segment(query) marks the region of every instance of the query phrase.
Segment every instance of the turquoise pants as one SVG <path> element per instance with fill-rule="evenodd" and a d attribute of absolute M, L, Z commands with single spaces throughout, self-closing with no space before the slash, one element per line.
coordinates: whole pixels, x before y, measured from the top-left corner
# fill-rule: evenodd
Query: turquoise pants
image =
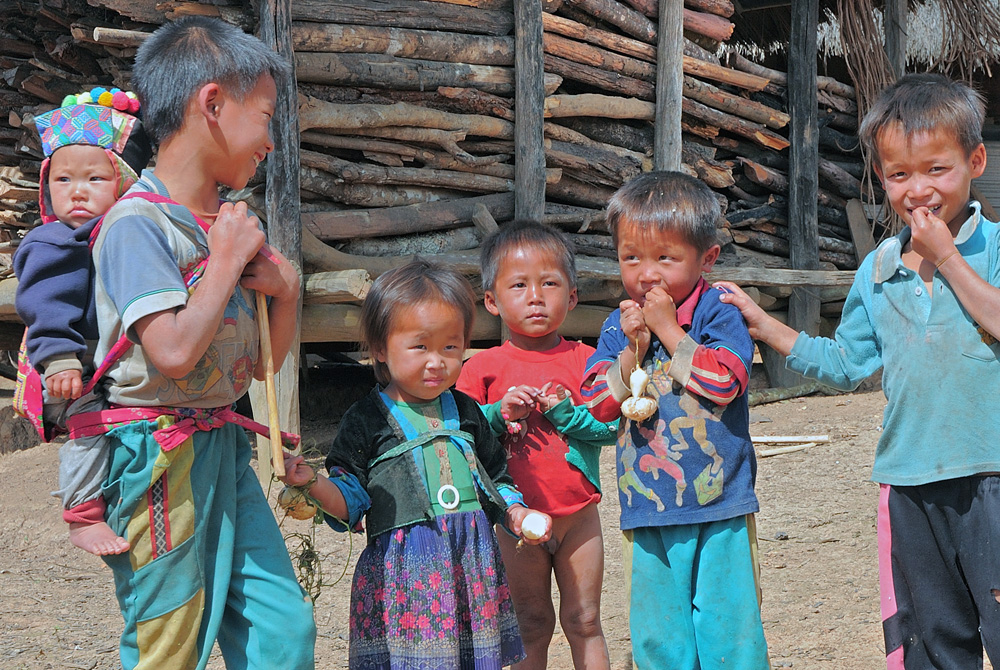
<path fill-rule="evenodd" d="M 104 489 L 110 526 L 132 544 L 129 553 L 104 558 L 115 574 L 116 592 L 125 622 L 120 648 L 122 666 L 127 670 L 203 670 L 216 640 L 229 670 L 305 670 L 314 668 L 315 629 L 311 601 L 298 584 L 280 532 L 250 464 L 251 448 L 242 428 L 232 425 L 196 434 L 172 450 L 163 452 L 151 433 L 172 423 L 173 417 L 161 417 L 156 421 L 137 421 L 108 432 L 112 447 L 110 474 Z"/>
<path fill-rule="evenodd" d="M 632 531 L 631 550 L 630 626 L 634 666 L 640 670 L 768 670 L 769 664 L 757 596 L 754 567 L 746 518 L 742 517 L 701 524 L 639 528 Z"/>

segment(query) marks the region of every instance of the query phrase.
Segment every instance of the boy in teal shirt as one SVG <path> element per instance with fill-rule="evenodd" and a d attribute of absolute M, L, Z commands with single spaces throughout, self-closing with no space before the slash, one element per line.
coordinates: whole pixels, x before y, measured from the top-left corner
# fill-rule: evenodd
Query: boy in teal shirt
<path fill-rule="evenodd" d="M 1000 660 L 1000 605 L 997 601 L 1000 535 L 1000 454 L 996 448 L 1000 411 L 1000 290 L 1000 226 L 983 218 L 978 202 L 970 200 L 971 181 L 985 172 L 986 152 L 980 136 L 985 110 L 983 98 L 967 86 L 936 74 L 907 75 L 879 95 L 861 125 L 860 136 L 871 151 L 889 203 L 909 227 L 882 244 L 861 263 L 833 339 L 809 337 L 771 319 L 733 284 L 721 283 L 732 292 L 722 299 L 740 307 L 752 335 L 787 356 L 787 368 L 848 391 L 882 367 L 886 407 L 872 477 L 881 487 L 878 521 L 879 563 L 884 631 L 888 668 L 982 668 L 983 645 L 994 662 Z"/>

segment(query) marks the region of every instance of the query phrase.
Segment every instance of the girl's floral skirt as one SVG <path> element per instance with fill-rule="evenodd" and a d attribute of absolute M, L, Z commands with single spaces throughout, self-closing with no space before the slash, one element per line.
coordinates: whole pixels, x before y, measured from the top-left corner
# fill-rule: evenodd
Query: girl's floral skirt
<path fill-rule="evenodd" d="M 442 515 L 430 521 L 383 533 L 375 538 L 361 554 L 354 574 L 350 620 L 350 668 L 357 670 L 496 670 L 523 659 L 523 649 L 496 536 L 483 510 Z"/>

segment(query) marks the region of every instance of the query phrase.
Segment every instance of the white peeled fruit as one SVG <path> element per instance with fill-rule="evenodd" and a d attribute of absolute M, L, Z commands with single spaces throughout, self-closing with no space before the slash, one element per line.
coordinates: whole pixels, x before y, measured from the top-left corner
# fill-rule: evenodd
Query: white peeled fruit
<path fill-rule="evenodd" d="M 527 515 L 522 521 L 521 530 L 522 535 L 528 539 L 535 540 L 541 538 L 545 533 L 547 525 L 546 518 L 541 514 L 533 512 Z"/>
<path fill-rule="evenodd" d="M 632 396 L 623 402 L 621 408 L 622 414 L 631 420 L 640 421 L 647 419 L 655 413 L 657 409 L 656 401 L 644 394 L 646 387 L 649 382 L 649 375 L 642 369 L 637 367 L 630 375 L 630 388 Z"/>
<path fill-rule="evenodd" d="M 633 397 L 637 398 L 642 397 L 649 382 L 649 376 L 643 369 L 638 367 L 633 370 L 630 376 L 630 389 Z"/>
<path fill-rule="evenodd" d="M 637 398 L 631 397 L 623 401 L 621 410 L 623 415 L 634 421 L 642 421 L 653 415 L 657 409 L 655 401 L 652 398 L 646 397 Z"/>
<path fill-rule="evenodd" d="M 279 494 L 278 499 L 278 503 L 286 513 L 289 516 L 295 519 L 302 520 L 312 519 L 316 514 L 318 509 L 300 489 L 293 487 L 285 486 Z"/>

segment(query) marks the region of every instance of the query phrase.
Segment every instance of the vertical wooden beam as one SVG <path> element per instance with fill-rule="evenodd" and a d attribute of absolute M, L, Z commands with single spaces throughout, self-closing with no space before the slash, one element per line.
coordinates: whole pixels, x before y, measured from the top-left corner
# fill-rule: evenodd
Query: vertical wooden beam
<path fill-rule="evenodd" d="M 544 215 L 545 199 L 545 159 L 544 154 L 543 115 L 545 95 L 542 14 L 542 0 L 514 0 L 515 52 L 515 218 L 541 221 Z"/>
<path fill-rule="evenodd" d="M 653 163 L 656 170 L 679 170 L 681 165 L 681 118 L 683 87 L 683 0 L 659 0 L 659 19 L 658 24 L 656 96 Z"/>
<path fill-rule="evenodd" d="M 885 48 L 888 59 L 896 79 L 900 78 L 905 71 L 907 40 L 907 22 L 908 0 L 885 0 L 883 14 L 883 24 L 885 36 Z"/>
<path fill-rule="evenodd" d="M 292 262 L 301 275 L 301 229 L 299 187 L 299 130 L 296 81 L 294 73 L 294 60 L 291 37 L 291 23 L 290 0 L 256 0 L 259 21 L 259 37 L 292 64 L 292 74 L 286 82 L 278 82 L 276 108 L 271 127 L 274 149 L 267 159 L 267 188 L 265 196 L 268 241 Z M 283 430 L 297 433 L 300 425 L 298 387 L 299 337 L 297 334 L 289 354 L 283 362 L 275 361 L 279 416 L 280 424 Z M 256 417 L 266 417 L 267 407 L 263 383 L 255 381 L 251 386 L 250 397 Z M 266 493 L 271 480 L 270 462 L 258 461 L 259 476 Z M 301 323 L 301 299 L 296 320 Z"/>
<path fill-rule="evenodd" d="M 791 117 L 790 129 L 789 229 L 790 261 L 793 269 L 817 270 L 819 265 L 817 192 L 818 194 L 818 160 L 817 40 L 818 2 L 793 2 L 791 6 L 791 35 L 789 51 L 788 91 Z M 794 288 L 789 301 L 789 326 L 812 335 L 818 334 L 820 319 L 820 302 L 817 292 L 811 287 Z M 801 377 L 784 369 L 773 365 L 772 386 L 789 386 L 802 382 Z"/>

